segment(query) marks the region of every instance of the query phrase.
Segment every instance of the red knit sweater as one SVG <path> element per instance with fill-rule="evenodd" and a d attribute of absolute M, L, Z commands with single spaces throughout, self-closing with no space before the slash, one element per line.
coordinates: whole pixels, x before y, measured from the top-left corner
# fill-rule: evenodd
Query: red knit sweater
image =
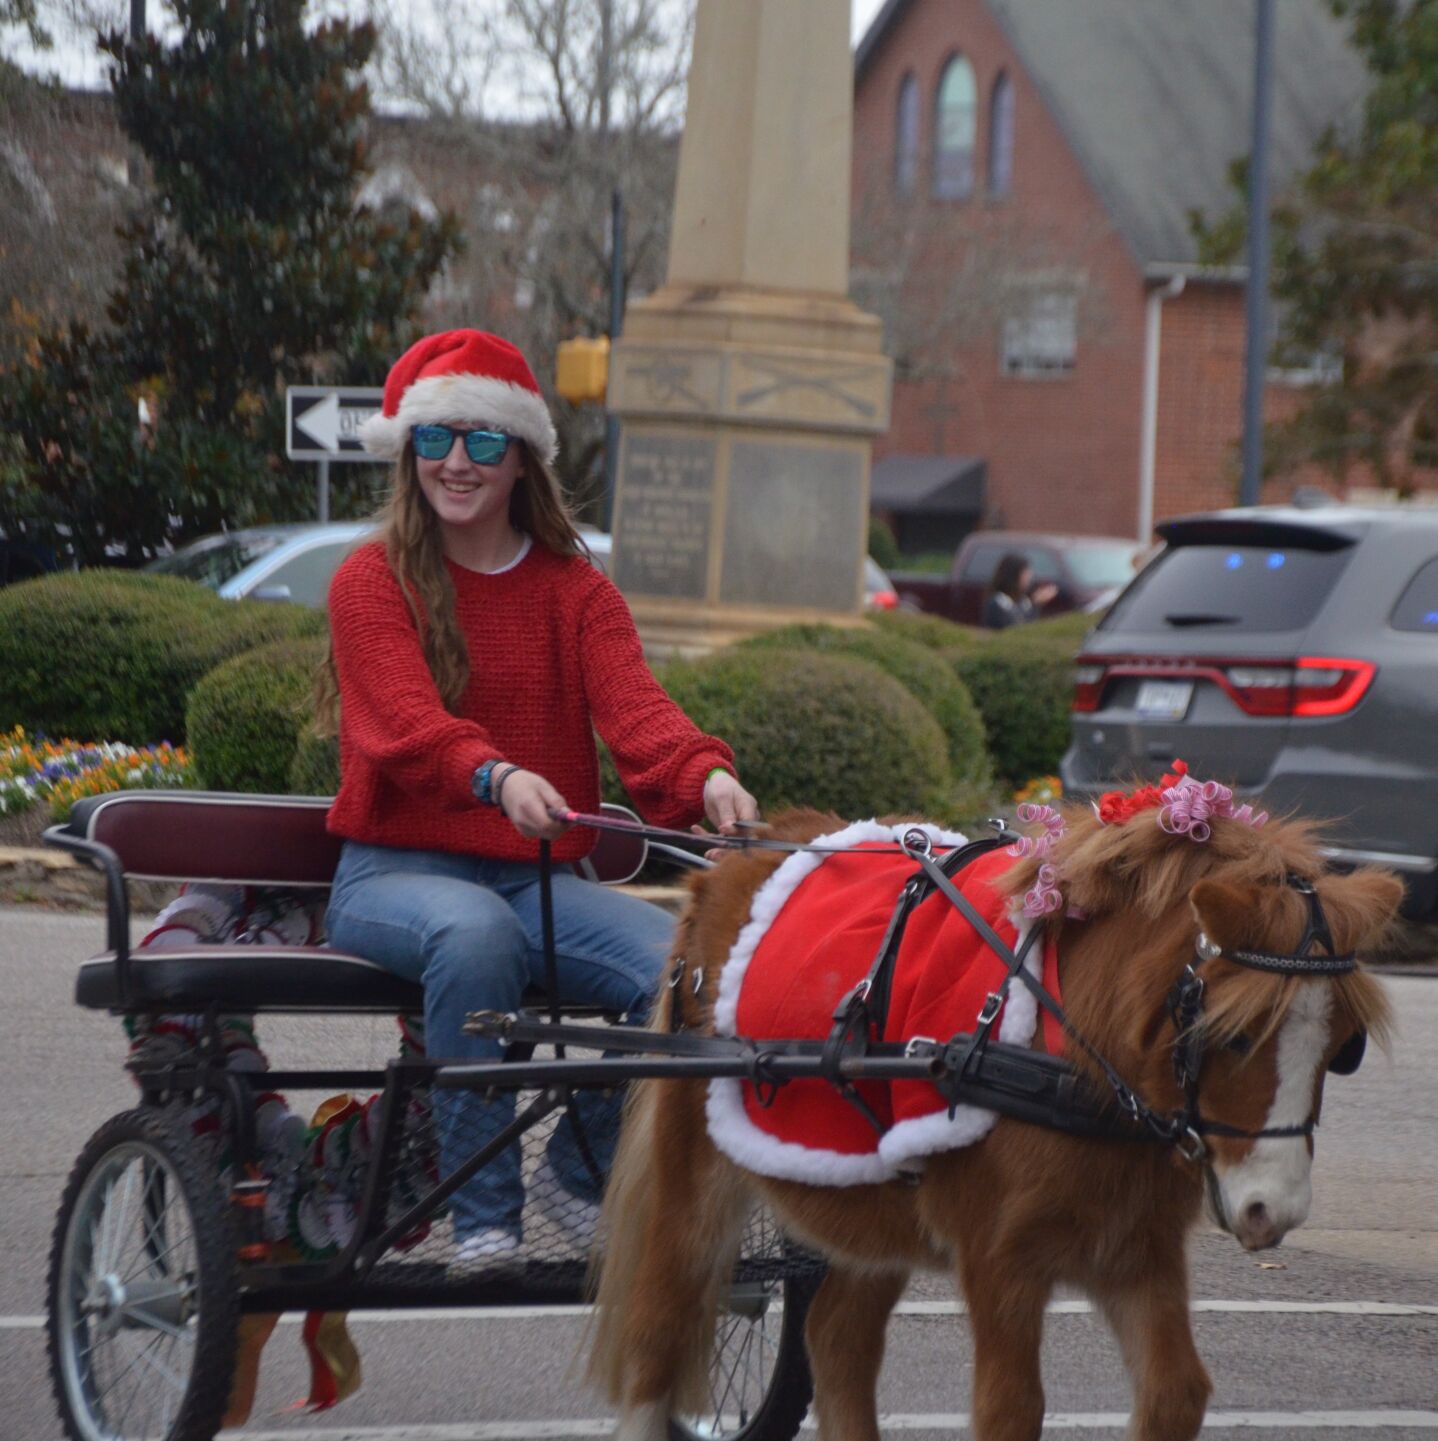
<path fill-rule="evenodd" d="M 524 860 L 536 859 L 539 843 L 523 837 L 497 808 L 479 805 L 470 786 L 475 769 L 489 759 L 503 759 L 545 776 L 575 810 L 594 811 L 600 801 L 595 729 L 609 746 L 629 793 L 645 815 L 661 825 L 680 826 L 701 819 L 703 782 L 714 767 L 733 768 L 729 747 L 699 731 L 666 694 L 647 668 L 628 606 L 610 581 L 584 557 L 560 558 L 537 543 L 514 568 L 493 575 L 471 571 L 446 560 L 470 657 L 470 679 L 456 716 L 445 710 L 423 655 L 421 639 L 380 542 L 372 542 L 345 560 L 331 581 L 329 615 L 341 697 L 340 746 L 341 788 L 327 819 L 331 833 L 374 844 Z M 592 848 L 594 832 L 575 828 L 552 844 L 555 859 L 574 860 Z"/>

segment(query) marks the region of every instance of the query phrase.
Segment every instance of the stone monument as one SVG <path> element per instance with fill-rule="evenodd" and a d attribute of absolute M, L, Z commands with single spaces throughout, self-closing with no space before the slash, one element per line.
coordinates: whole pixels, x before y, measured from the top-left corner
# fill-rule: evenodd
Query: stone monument
<path fill-rule="evenodd" d="M 699 0 L 666 284 L 629 306 L 611 357 L 608 402 L 623 422 L 614 514 L 614 576 L 629 600 L 647 647 L 656 654 L 694 653 L 794 619 L 856 620 L 861 611 L 872 435 L 888 428 L 891 366 L 881 349 L 881 323 L 848 299 L 852 64 L 848 40 L 850 0 Z"/>

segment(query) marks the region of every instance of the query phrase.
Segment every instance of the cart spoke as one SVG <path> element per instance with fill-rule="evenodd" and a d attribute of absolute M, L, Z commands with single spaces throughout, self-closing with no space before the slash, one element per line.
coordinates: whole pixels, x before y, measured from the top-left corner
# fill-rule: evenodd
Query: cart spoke
<path fill-rule="evenodd" d="M 186 1385 L 184 1380 L 150 1354 L 153 1350 L 157 1349 L 161 1337 L 158 1332 L 140 1353 L 140 1359 L 154 1371 L 175 1391 L 182 1394 Z"/>
<path fill-rule="evenodd" d="M 193 1344 L 193 1337 L 189 1328 L 182 1324 L 171 1322 L 138 1306 L 126 1306 L 126 1315 L 143 1323 L 144 1328 L 188 1344 Z"/>
<path fill-rule="evenodd" d="M 103 1275 L 113 1270 L 120 1239 L 127 1227 L 127 1219 L 134 1193 L 136 1168 L 133 1162 L 126 1166 L 123 1177 L 123 1194 L 114 1204 L 114 1214 L 103 1256 L 95 1269 Z"/>

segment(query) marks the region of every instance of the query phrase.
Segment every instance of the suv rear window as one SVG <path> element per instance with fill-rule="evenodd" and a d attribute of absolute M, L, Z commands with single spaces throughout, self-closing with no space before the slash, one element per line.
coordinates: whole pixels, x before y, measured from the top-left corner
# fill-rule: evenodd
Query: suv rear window
<path fill-rule="evenodd" d="M 1226 634 L 1295 630 L 1310 623 L 1348 562 L 1352 547 L 1318 550 L 1292 546 L 1189 544 L 1170 547 L 1151 563 L 1114 605 L 1098 629 L 1109 633 L 1116 630 L 1159 631 L 1210 630 Z"/>
<path fill-rule="evenodd" d="M 1409 583 L 1394 608 L 1390 623 L 1396 630 L 1433 633 L 1438 632 L 1438 558 L 1434 558 L 1420 568 Z"/>

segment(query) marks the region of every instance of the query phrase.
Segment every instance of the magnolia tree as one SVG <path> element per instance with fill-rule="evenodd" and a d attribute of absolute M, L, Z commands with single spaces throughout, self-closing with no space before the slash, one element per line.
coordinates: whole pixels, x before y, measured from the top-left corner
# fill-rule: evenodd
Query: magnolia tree
<path fill-rule="evenodd" d="M 283 389 L 291 383 L 372 381 L 412 335 L 412 317 L 457 240 L 453 217 L 355 205 L 368 171 L 369 94 L 362 77 L 375 45 L 370 25 L 310 19 L 303 0 L 176 0 L 174 28 L 133 41 L 118 31 L 104 36 L 119 123 L 149 169 L 148 197 L 121 229 L 122 263 L 102 327 L 62 326 L 40 335 L 0 383 L 0 432 L 9 433 L 0 460 L 0 531 L 51 547 L 79 564 L 121 558 L 135 564 L 175 540 L 226 524 L 305 516 L 312 502 L 311 476 L 283 459 Z"/>

